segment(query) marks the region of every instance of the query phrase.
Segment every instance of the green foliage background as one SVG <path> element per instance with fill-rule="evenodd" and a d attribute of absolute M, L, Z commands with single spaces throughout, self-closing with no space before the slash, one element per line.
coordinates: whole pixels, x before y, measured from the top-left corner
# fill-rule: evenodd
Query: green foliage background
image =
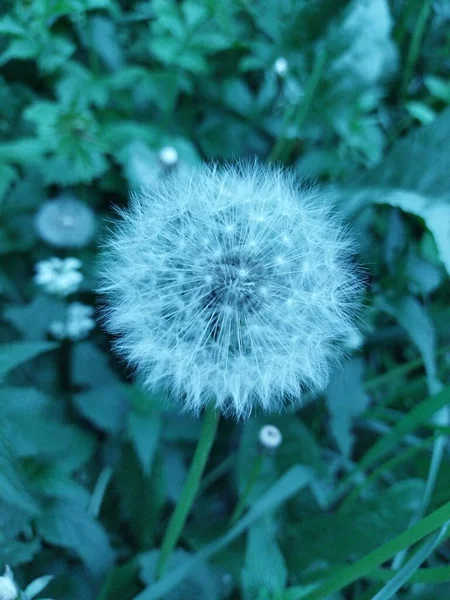
<path fill-rule="evenodd" d="M 0 283 L 2 315 L 0 331 L 0 568 L 8 563 L 22 589 L 39 575 L 56 575 L 43 592 L 44 580 L 21 596 L 74 600 L 220 599 L 267 600 L 325 599 L 428 600 L 450 598 L 449 534 L 443 525 L 450 517 L 449 407 L 450 335 L 449 283 L 450 261 L 450 5 L 449 0 L 151 0 L 5 0 L 0 21 Z M 99 328 L 70 349 L 70 380 L 61 381 L 69 355 L 48 338 L 48 326 L 65 304 L 39 290 L 32 280 L 37 260 L 64 255 L 39 240 L 34 225 L 35 212 L 45 200 L 69 192 L 95 209 L 98 237 L 88 248 L 70 254 L 83 260 L 84 283 L 75 299 L 95 306 L 97 242 L 113 205 L 125 205 L 130 191 L 165 175 L 157 153 L 167 144 L 177 149 L 180 169 L 203 160 L 257 156 L 291 165 L 301 177 L 317 180 L 349 220 L 359 240 L 369 281 L 359 340 L 322 395 L 289 414 L 273 417 L 256 415 L 245 425 L 222 420 L 203 486 L 166 579 L 154 586 L 153 571 L 161 538 L 184 479 L 201 424 L 171 407 L 162 396 L 146 396 L 130 379 L 125 367 L 111 355 L 107 338 Z M 264 459 L 262 471 L 246 500 L 250 511 L 232 528 L 228 519 L 251 474 L 260 426 L 269 422 L 277 425 L 285 438 L 277 453 Z M 273 65 L 280 56 L 287 60 L 288 72 L 278 75 Z M 388 545 L 406 530 L 412 536 Z"/>

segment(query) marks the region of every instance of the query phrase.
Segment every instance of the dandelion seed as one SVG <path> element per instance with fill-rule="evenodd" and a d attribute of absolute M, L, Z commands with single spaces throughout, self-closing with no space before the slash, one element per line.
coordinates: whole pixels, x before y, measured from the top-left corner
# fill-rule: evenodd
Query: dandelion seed
<path fill-rule="evenodd" d="M 9 566 L 6 566 L 4 573 L 0 578 L 0 600 L 15 600 L 18 596 L 18 589 L 16 583 L 15 583 L 13 574 Z"/>
<path fill-rule="evenodd" d="M 342 352 L 343 342 L 350 332 L 362 285 L 350 259 L 354 248 L 346 230 L 325 206 L 316 190 L 299 187 L 293 172 L 253 162 L 221 167 L 203 165 L 182 173 L 175 173 L 134 197 L 128 210 L 123 211 L 114 233 L 105 243 L 101 289 L 110 307 L 104 310 L 108 330 L 117 336 L 116 348 L 140 374 L 143 384 L 150 389 L 165 387 L 181 400 L 184 409 L 197 413 L 212 400 L 223 411 L 239 418 L 248 416 L 256 406 L 268 411 L 281 409 L 285 403 L 300 400 L 305 391 L 322 389 Z"/>
<path fill-rule="evenodd" d="M 78 259 L 73 257 L 62 259 L 55 257 L 46 260 L 40 261 L 35 265 L 36 273 L 34 277 L 34 282 L 45 290 L 47 293 L 63 297 L 78 291 L 80 285 L 83 280 L 83 275 L 79 270 L 83 263 Z"/>
<path fill-rule="evenodd" d="M 85 247 L 91 240 L 95 231 L 95 217 L 93 212 L 90 207 L 76 198 L 71 196 L 63 196 L 57 199 L 48 201 L 41 206 L 36 215 L 35 224 L 39 236 L 46 242 L 51 245 L 59 248 L 70 247 Z"/>

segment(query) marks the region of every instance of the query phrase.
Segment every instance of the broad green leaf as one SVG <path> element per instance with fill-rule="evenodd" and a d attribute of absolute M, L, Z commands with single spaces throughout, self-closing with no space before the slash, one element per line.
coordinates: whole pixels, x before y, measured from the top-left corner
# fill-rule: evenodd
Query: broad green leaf
<path fill-rule="evenodd" d="M 326 512 L 304 514 L 300 512 L 298 520 L 292 521 L 288 524 L 286 534 L 280 542 L 290 572 L 296 573 L 299 577 L 315 564 L 334 565 L 360 558 L 406 528 L 421 503 L 424 487 L 423 481 L 417 479 L 398 482 L 384 492 L 375 491 L 368 497 L 359 498 L 346 505 L 340 510 L 334 513 Z"/>
<path fill-rule="evenodd" d="M 341 590 L 355 581 L 370 575 L 371 572 L 403 549 L 411 546 L 442 526 L 450 520 L 450 502 L 448 502 L 391 540 L 376 549 L 357 561 L 327 578 L 324 583 L 304 597 L 308 600 L 323 600 L 334 592 Z"/>
<path fill-rule="evenodd" d="M 107 534 L 99 522 L 92 517 L 78 503 L 68 502 L 62 502 L 57 501 L 50 504 L 37 519 L 37 527 L 44 540 L 53 545 L 63 547 L 79 556 L 89 570 L 96 575 L 105 574 L 111 567 L 113 560 L 113 554 Z"/>
<path fill-rule="evenodd" d="M 44 342 L 13 342 L 0 345 L 0 380 L 10 371 L 25 362 L 43 353 L 54 349 L 58 346 L 56 343 Z"/>
<path fill-rule="evenodd" d="M 144 474 L 148 476 L 150 474 L 153 461 L 160 439 L 162 427 L 162 422 L 160 413 L 156 411 L 144 415 L 134 411 L 128 415 L 127 433 L 132 444 L 140 461 Z"/>
<path fill-rule="evenodd" d="M 363 361 L 360 359 L 355 359 L 346 363 L 343 368 L 335 373 L 331 379 L 326 391 L 326 399 L 328 410 L 330 414 L 330 424 L 333 435 L 341 452 L 344 456 L 349 457 L 351 453 L 354 442 L 354 436 L 352 432 L 353 420 L 364 412 L 368 406 L 369 400 L 364 390 L 363 379 Z"/>
<path fill-rule="evenodd" d="M 274 524 L 267 518 L 254 524 L 249 530 L 247 540 L 247 546 L 245 564 L 242 574 L 242 583 L 244 590 L 244 599 L 253 600 L 262 589 L 272 594 L 276 594 L 283 590 L 286 584 L 288 574 L 284 559 L 276 540 Z"/>
<path fill-rule="evenodd" d="M 96 427 L 111 434 L 118 434 L 125 428 L 127 415 L 129 407 L 125 392 L 116 381 L 114 384 L 97 386 L 86 391 L 74 395 L 74 403 L 81 415 L 84 417 Z"/>
<path fill-rule="evenodd" d="M 415 344 L 422 356 L 427 374 L 429 389 L 431 394 L 437 393 L 442 387 L 437 375 L 436 362 L 436 336 L 433 324 L 427 313 L 426 308 L 421 305 L 415 298 L 408 296 L 396 301 L 388 301 L 380 299 L 378 303 L 380 307 L 394 317 L 397 321 L 406 331 Z"/>

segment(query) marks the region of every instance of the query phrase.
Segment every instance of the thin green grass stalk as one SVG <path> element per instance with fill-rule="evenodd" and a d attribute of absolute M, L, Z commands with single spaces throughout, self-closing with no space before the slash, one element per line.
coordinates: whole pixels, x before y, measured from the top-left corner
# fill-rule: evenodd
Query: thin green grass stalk
<path fill-rule="evenodd" d="M 311 107 L 326 61 L 326 55 L 325 51 L 321 50 L 316 55 L 315 60 L 310 77 L 306 85 L 304 98 L 294 118 L 294 123 L 299 130 L 302 127 Z M 281 135 L 276 142 L 268 158 L 273 161 L 280 160 L 288 160 L 291 152 L 295 144 L 295 142 L 286 138 L 285 133 L 286 127 L 284 127 Z"/>
<path fill-rule="evenodd" d="M 403 75 L 400 90 L 400 98 L 404 99 L 406 95 L 408 86 L 412 76 L 419 55 L 427 21 L 430 13 L 432 4 L 430 0 L 424 0 L 420 8 L 420 10 L 414 30 L 408 50 L 405 67 L 403 71 Z"/>
<path fill-rule="evenodd" d="M 225 459 L 216 467 L 204 477 L 201 483 L 199 491 L 199 495 L 203 493 L 211 486 L 216 482 L 228 472 L 231 471 L 235 464 L 237 459 L 236 454 L 231 454 Z"/>
<path fill-rule="evenodd" d="M 425 541 L 414 555 L 390 580 L 373 598 L 373 600 L 390 600 L 403 585 L 408 582 L 420 566 L 443 541 L 449 523 L 445 523 L 439 532 L 432 535 Z"/>
<path fill-rule="evenodd" d="M 406 462 L 411 459 L 420 452 L 426 450 L 433 444 L 433 438 L 428 438 L 418 445 L 407 448 L 389 460 L 385 462 L 372 472 L 372 474 L 364 480 L 364 482 L 355 487 L 349 495 L 345 499 L 339 510 L 344 510 L 350 504 L 360 495 L 361 491 L 377 479 L 381 477 L 384 472 L 391 470 Z"/>
<path fill-rule="evenodd" d="M 249 496 L 254 485 L 258 479 L 261 472 L 262 467 L 265 455 L 263 451 L 260 451 L 257 457 L 252 466 L 246 486 L 243 493 L 240 497 L 232 514 L 230 520 L 230 525 L 234 525 L 241 517 L 245 509 L 247 502 Z"/>
<path fill-rule="evenodd" d="M 190 511 L 199 489 L 203 472 L 215 437 L 220 416 L 220 413 L 211 403 L 205 412 L 201 433 L 191 465 L 182 491 L 163 538 L 158 562 L 156 570 L 156 579 L 161 578 L 164 572 L 171 554 L 177 544 Z"/>
<path fill-rule="evenodd" d="M 390 559 L 403 549 L 411 546 L 421 540 L 434 531 L 442 526 L 450 520 L 450 501 L 430 514 L 414 525 L 388 542 L 379 547 L 351 565 L 332 575 L 311 593 L 304 597 L 308 600 L 324 600 L 332 594 L 345 588 L 357 580 L 366 577 L 383 563 Z"/>
<path fill-rule="evenodd" d="M 108 466 L 103 469 L 100 474 L 98 478 L 94 489 L 89 502 L 88 508 L 88 512 L 95 517 L 98 517 L 106 490 L 108 486 L 112 476 L 113 472 L 112 468 Z"/>

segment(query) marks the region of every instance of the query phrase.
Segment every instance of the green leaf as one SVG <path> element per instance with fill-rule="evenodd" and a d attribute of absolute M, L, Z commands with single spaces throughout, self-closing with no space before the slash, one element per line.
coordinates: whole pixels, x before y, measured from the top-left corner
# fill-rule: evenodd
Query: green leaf
<path fill-rule="evenodd" d="M 36 579 L 32 582 L 25 588 L 24 592 L 28 597 L 28 598 L 32 599 L 36 596 L 43 590 L 47 587 L 54 577 L 53 575 L 45 575 L 47 576 L 42 576 Z"/>
<path fill-rule="evenodd" d="M 354 563 L 332 575 L 321 585 L 309 594 L 304 597 L 308 600 L 324 600 L 331 594 L 344 588 L 353 582 L 368 575 L 380 565 L 405 548 L 409 547 L 443 525 L 450 520 L 450 501 L 409 528 L 405 531 Z"/>
<path fill-rule="evenodd" d="M 431 394 L 437 393 L 442 387 L 437 375 L 436 360 L 436 336 L 434 326 L 425 309 L 415 298 L 408 296 L 396 301 L 379 300 L 377 304 L 384 310 L 394 317 L 398 322 L 406 331 L 415 344 L 422 356 L 427 374 L 429 390 Z"/>
<path fill-rule="evenodd" d="M 342 370 L 337 371 L 333 376 L 326 390 L 326 397 L 327 407 L 331 418 L 330 422 L 331 430 L 341 452 L 344 456 L 349 457 L 351 453 L 354 442 L 354 436 L 352 433 L 352 427 L 354 419 L 364 412 L 368 406 L 369 400 L 364 390 L 363 379 L 363 372 L 364 364 L 361 359 L 353 359 L 352 361 L 345 364 Z"/>
<path fill-rule="evenodd" d="M 125 392 L 118 383 L 108 385 L 102 385 L 74 395 L 73 401 L 79 412 L 84 417 L 96 427 L 111 434 L 118 434 L 124 429 L 126 422 L 126 418 L 129 408 Z"/>
<path fill-rule="evenodd" d="M 309 568 L 321 563 L 325 565 L 341 564 L 361 557 L 385 542 L 391 537 L 408 527 L 411 519 L 420 505 L 424 488 L 423 482 L 417 478 L 396 483 L 384 493 L 376 490 L 369 496 L 359 498 L 347 504 L 339 511 L 332 513 L 328 512 L 312 513 L 300 513 L 297 520 L 292 520 L 287 524 L 286 533 L 281 540 L 282 549 L 290 572 L 296 573 L 300 578 Z"/>
<path fill-rule="evenodd" d="M 140 414 L 134 411 L 129 414 L 128 421 L 127 432 L 141 464 L 143 472 L 146 476 L 150 474 L 153 461 L 160 439 L 162 428 L 162 422 L 160 413 L 156 411 L 146 414 Z"/>
<path fill-rule="evenodd" d="M 166 597 L 165 595 L 179 584 L 200 564 L 208 560 L 239 537 L 243 532 L 265 515 L 273 511 L 293 496 L 311 481 L 311 473 L 309 469 L 305 469 L 297 464 L 281 477 L 270 489 L 266 491 L 246 514 L 225 534 L 206 546 L 183 565 L 174 570 L 161 580 L 151 586 L 133 599 L 136 600 L 155 600 Z"/>
<path fill-rule="evenodd" d="M 72 502 L 60 502 L 56 501 L 49 505 L 43 513 L 37 518 L 37 527 L 44 540 L 53 545 L 63 547 L 77 554 L 93 574 L 97 575 L 104 574 L 111 568 L 114 556 L 106 533 L 102 526 L 79 505 Z"/>
<path fill-rule="evenodd" d="M 55 349 L 59 345 L 55 343 L 45 342 L 14 342 L 0 345 L 0 380 L 10 371 L 25 362 L 45 352 Z"/>
<path fill-rule="evenodd" d="M 405 436 L 424 424 L 438 411 L 450 401 L 450 386 L 445 386 L 439 394 L 430 397 L 424 400 L 409 412 L 402 417 L 392 428 L 389 433 L 380 438 L 363 456 L 357 466 L 362 470 L 366 470 L 383 457 L 390 451 L 396 448 Z"/>
<path fill-rule="evenodd" d="M 275 535 L 275 530 L 273 524 L 267 519 L 263 519 L 250 528 L 248 533 L 245 565 L 242 575 L 242 582 L 244 590 L 244 599 L 253 600 L 262 589 L 268 591 L 272 594 L 276 594 L 283 590 L 287 582 L 287 570 L 283 556 L 278 546 Z"/>
<path fill-rule="evenodd" d="M 7 164 L 2 163 L 0 166 L 0 207 L 2 206 L 1 203 L 4 197 L 10 186 L 17 178 L 17 171 L 11 166 Z"/>
<path fill-rule="evenodd" d="M 220 580 L 218 574 L 205 562 L 197 564 L 195 569 L 174 589 L 173 589 L 164 596 L 165 600 L 183 600 L 191 598 L 197 600 L 219 600 L 221 597 Z M 157 560 L 159 555 L 159 551 L 153 551 L 139 556 L 140 570 L 140 578 L 147 586 L 151 586 L 154 582 L 154 574 Z M 168 571 L 182 568 L 192 560 L 193 555 L 181 549 L 176 549 L 171 556 L 168 563 Z"/>

